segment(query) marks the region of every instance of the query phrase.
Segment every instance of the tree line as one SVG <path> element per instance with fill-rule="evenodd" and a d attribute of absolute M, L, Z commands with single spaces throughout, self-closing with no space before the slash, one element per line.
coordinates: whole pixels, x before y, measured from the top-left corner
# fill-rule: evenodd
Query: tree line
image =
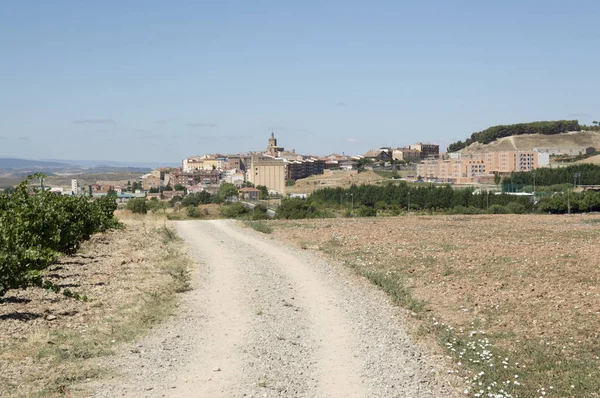
<path fill-rule="evenodd" d="M 398 214 L 402 211 L 449 211 L 459 213 L 477 213 L 481 211 L 494 210 L 494 206 L 509 206 L 513 210 L 509 212 L 522 213 L 532 211 L 533 205 L 530 198 L 468 189 L 453 189 L 450 185 L 440 186 L 430 184 L 410 185 L 403 181 L 399 184 L 389 183 L 383 186 L 373 185 L 355 185 L 347 189 L 339 188 L 326 188 L 313 192 L 308 199 L 284 199 L 277 211 L 278 218 L 309 218 L 334 216 L 333 211 L 339 210 L 348 215 L 375 216 L 378 211 L 384 211 L 394 214 Z"/>
<path fill-rule="evenodd" d="M 535 183 L 536 187 L 550 186 L 562 184 L 587 185 L 600 185 L 600 165 L 588 164 L 581 164 L 577 165 L 571 165 L 566 167 L 554 168 L 539 168 L 533 171 L 512 173 L 511 175 L 503 178 L 502 185 L 506 191 L 511 191 L 515 187 L 531 186 Z"/>
<path fill-rule="evenodd" d="M 523 123 L 508 125 L 502 125 L 494 126 L 479 132 L 474 133 L 464 141 L 458 141 L 448 146 L 448 152 L 454 152 L 462 149 L 476 142 L 483 144 L 487 144 L 501 138 L 515 135 L 532 134 L 536 134 L 551 135 L 564 133 L 572 131 L 581 131 L 581 127 L 577 120 L 561 120 L 557 121 L 543 121 L 528 123 Z"/>
<path fill-rule="evenodd" d="M 473 188 L 453 189 L 450 185 L 440 186 L 431 184 L 413 185 L 402 182 L 397 185 L 391 183 L 381 186 L 369 185 L 353 186 L 347 189 L 337 188 L 327 188 L 315 191 L 308 199 L 292 198 L 283 199 L 276 217 L 286 219 L 336 217 L 340 212 L 346 217 L 355 216 L 368 217 L 380 214 L 397 215 L 408 211 L 449 214 L 498 214 L 511 213 L 515 214 L 532 213 L 556 213 L 600 211 L 600 193 L 589 191 L 584 193 L 558 192 L 546 197 L 538 198 L 535 202 L 532 196 L 519 196 L 482 190 L 477 192 Z"/>

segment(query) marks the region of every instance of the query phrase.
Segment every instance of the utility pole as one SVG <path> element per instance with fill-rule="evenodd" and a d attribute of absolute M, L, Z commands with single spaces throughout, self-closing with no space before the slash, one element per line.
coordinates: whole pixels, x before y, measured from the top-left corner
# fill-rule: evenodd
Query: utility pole
<path fill-rule="evenodd" d="M 535 198 L 536 183 L 535 179 L 536 175 L 536 173 L 534 172 L 532 173 L 533 181 L 533 195 Z"/>

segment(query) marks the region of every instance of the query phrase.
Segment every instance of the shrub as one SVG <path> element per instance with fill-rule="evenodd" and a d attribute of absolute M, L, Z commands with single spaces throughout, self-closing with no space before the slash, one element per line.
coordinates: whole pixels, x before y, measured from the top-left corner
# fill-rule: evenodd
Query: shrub
<path fill-rule="evenodd" d="M 198 218 L 203 216 L 197 207 L 189 206 L 186 210 L 188 216 L 192 218 Z"/>
<path fill-rule="evenodd" d="M 522 214 L 526 213 L 526 209 L 524 205 L 520 203 L 516 202 L 511 202 L 506 205 L 506 208 L 507 212 L 515 214 Z"/>
<path fill-rule="evenodd" d="M 505 214 L 509 213 L 508 209 L 504 206 L 495 204 L 491 206 L 490 205 L 488 212 L 491 214 Z"/>
<path fill-rule="evenodd" d="M 269 224 L 263 221 L 246 221 L 246 225 L 255 230 L 262 233 L 269 234 L 273 232 L 273 227 Z"/>
<path fill-rule="evenodd" d="M 186 207 L 189 206 L 197 206 L 201 204 L 208 204 L 213 202 L 213 196 L 209 193 L 205 191 L 203 191 L 196 193 L 192 193 L 188 195 L 182 199 L 182 205 Z"/>
<path fill-rule="evenodd" d="M 257 204 L 254 208 L 252 212 L 252 217 L 250 217 L 254 220 L 265 220 L 270 218 L 267 213 L 267 207 L 261 204 Z"/>
<path fill-rule="evenodd" d="M 232 203 L 227 203 L 221 206 L 220 210 L 223 217 L 228 218 L 236 218 L 242 215 L 249 213 L 249 209 L 248 209 L 239 202 Z"/>
<path fill-rule="evenodd" d="M 130 210 L 132 213 L 137 214 L 146 214 L 147 212 L 147 208 L 146 199 L 144 198 L 134 198 L 136 199 L 132 199 L 127 202 L 126 209 Z"/>
<path fill-rule="evenodd" d="M 376 209 L 372 207 L 362 206 L 361 206 L 358 211 L 358 215 L 361 217 L 374 217 L 378 214 L 377 213 Z"/>
<path fill-rule="evenodd" d="M 78 197 L 58 196 L 47 191 L 30 194 L 27 187 L 33 177 L 31 175 L 17 187 L 12 195 L 0 194 L 0 269 L 0 296 L 4 295 L 9 289 L 22 288 L 32 285 L 47 287 L 59 292 L 60 287 L 42 279 L 42 271 L 55 261 L 60 253 L 73 253 L 81 243 L 95 233 L 120 226 L 113 215 L 116 205 L 115 197 L 107 196 L 92 202 L 89 197 Z M 69 293 L 73 298 L 75 294 Z"/>
<path fill-rule="evenodd" d="M 283 199 L 277 211 L 277 217 L 284 219 L 292 219 L 315 218 L 324 216 L 317 206 L 305 199 L 299 198 L 286 198 L 288 199 Z"/>

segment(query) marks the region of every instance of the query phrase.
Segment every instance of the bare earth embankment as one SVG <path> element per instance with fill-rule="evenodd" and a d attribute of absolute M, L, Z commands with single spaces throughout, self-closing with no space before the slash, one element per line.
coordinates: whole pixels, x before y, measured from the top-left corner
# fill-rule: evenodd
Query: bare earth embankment
<path fill-rule="evenodd" d="M 581 147 L 587 147 L 600 148 L 600 132 L 596 131 L 580 131 L 554 135 L 532 134 L 528 134 L 506 137 L 501 138 L 488 144 L 473 143 L 468 147 L 462 150 L 463 153 L 473 153 L 502 151 L 529 150 L 536 148 L 558 148 Z"/>
<path fill-rule="evenodd" d="M 352 268 L 389 292 L 400 304 L 413 310 L 415 318 L 421 319 L 420 335 L 436 337 L 454 362 L 458 373 L 468 381 L 467 393 L 476 396 L 493 396 L 549 397 L 600 397 L 600 216 L 540 216 L 506 215 L 462 216 L 407 216 L 372 219 L 332 219 L 277 222 L 274 234 L 279 240 L 296 242 L 299 247 L 320 251 Z"/>

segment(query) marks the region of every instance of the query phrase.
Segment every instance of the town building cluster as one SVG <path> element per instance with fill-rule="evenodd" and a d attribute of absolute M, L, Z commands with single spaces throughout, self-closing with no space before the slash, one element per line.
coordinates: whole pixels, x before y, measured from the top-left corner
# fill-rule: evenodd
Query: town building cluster
<path fill-rule="evenodd" d="M 471 153 L 440 153 L 439 145 L 419 142 L 405 147 L 382 147 L 360 155 L 333 154 L 322 157 L 298 154 L 293 149 L 289 151 L 279 144 L 272 132 L 266 150 L 241 154 L 209 154 L 189 157 L 183 160 L 180 168 L 160 168 L 142 176 L 130 186 L 101 186 L 96 184 L 82 188 L 78 186 L 77 180 L 73 180 L 71 191 L 64 194 L 88 194 L 98 196 L 113 192 L 123 200 L 138 197 L 168 199 L 185 194 L 217 189 L 224 181 L 238 187 L 240 195 L 247 198 L 258 197 L 261 192 L 250 185 L 267 187 L 270 194 L 285 195 L 287 186 L 296 180 L 325 173 L 334 173 L 338 170 L 356 170 L 360 167 L 385 166 L 394 168 L 398 165 L 411 164 L 415 179 L 437 182 L 465 184 L 493 182 L 496 174 L 505 175 L 515 172 L 527 171 L 549 166 L 550 156 L 587 154 L 595 148 L 537 148 L 530 151 L 510 151 Z"/>

